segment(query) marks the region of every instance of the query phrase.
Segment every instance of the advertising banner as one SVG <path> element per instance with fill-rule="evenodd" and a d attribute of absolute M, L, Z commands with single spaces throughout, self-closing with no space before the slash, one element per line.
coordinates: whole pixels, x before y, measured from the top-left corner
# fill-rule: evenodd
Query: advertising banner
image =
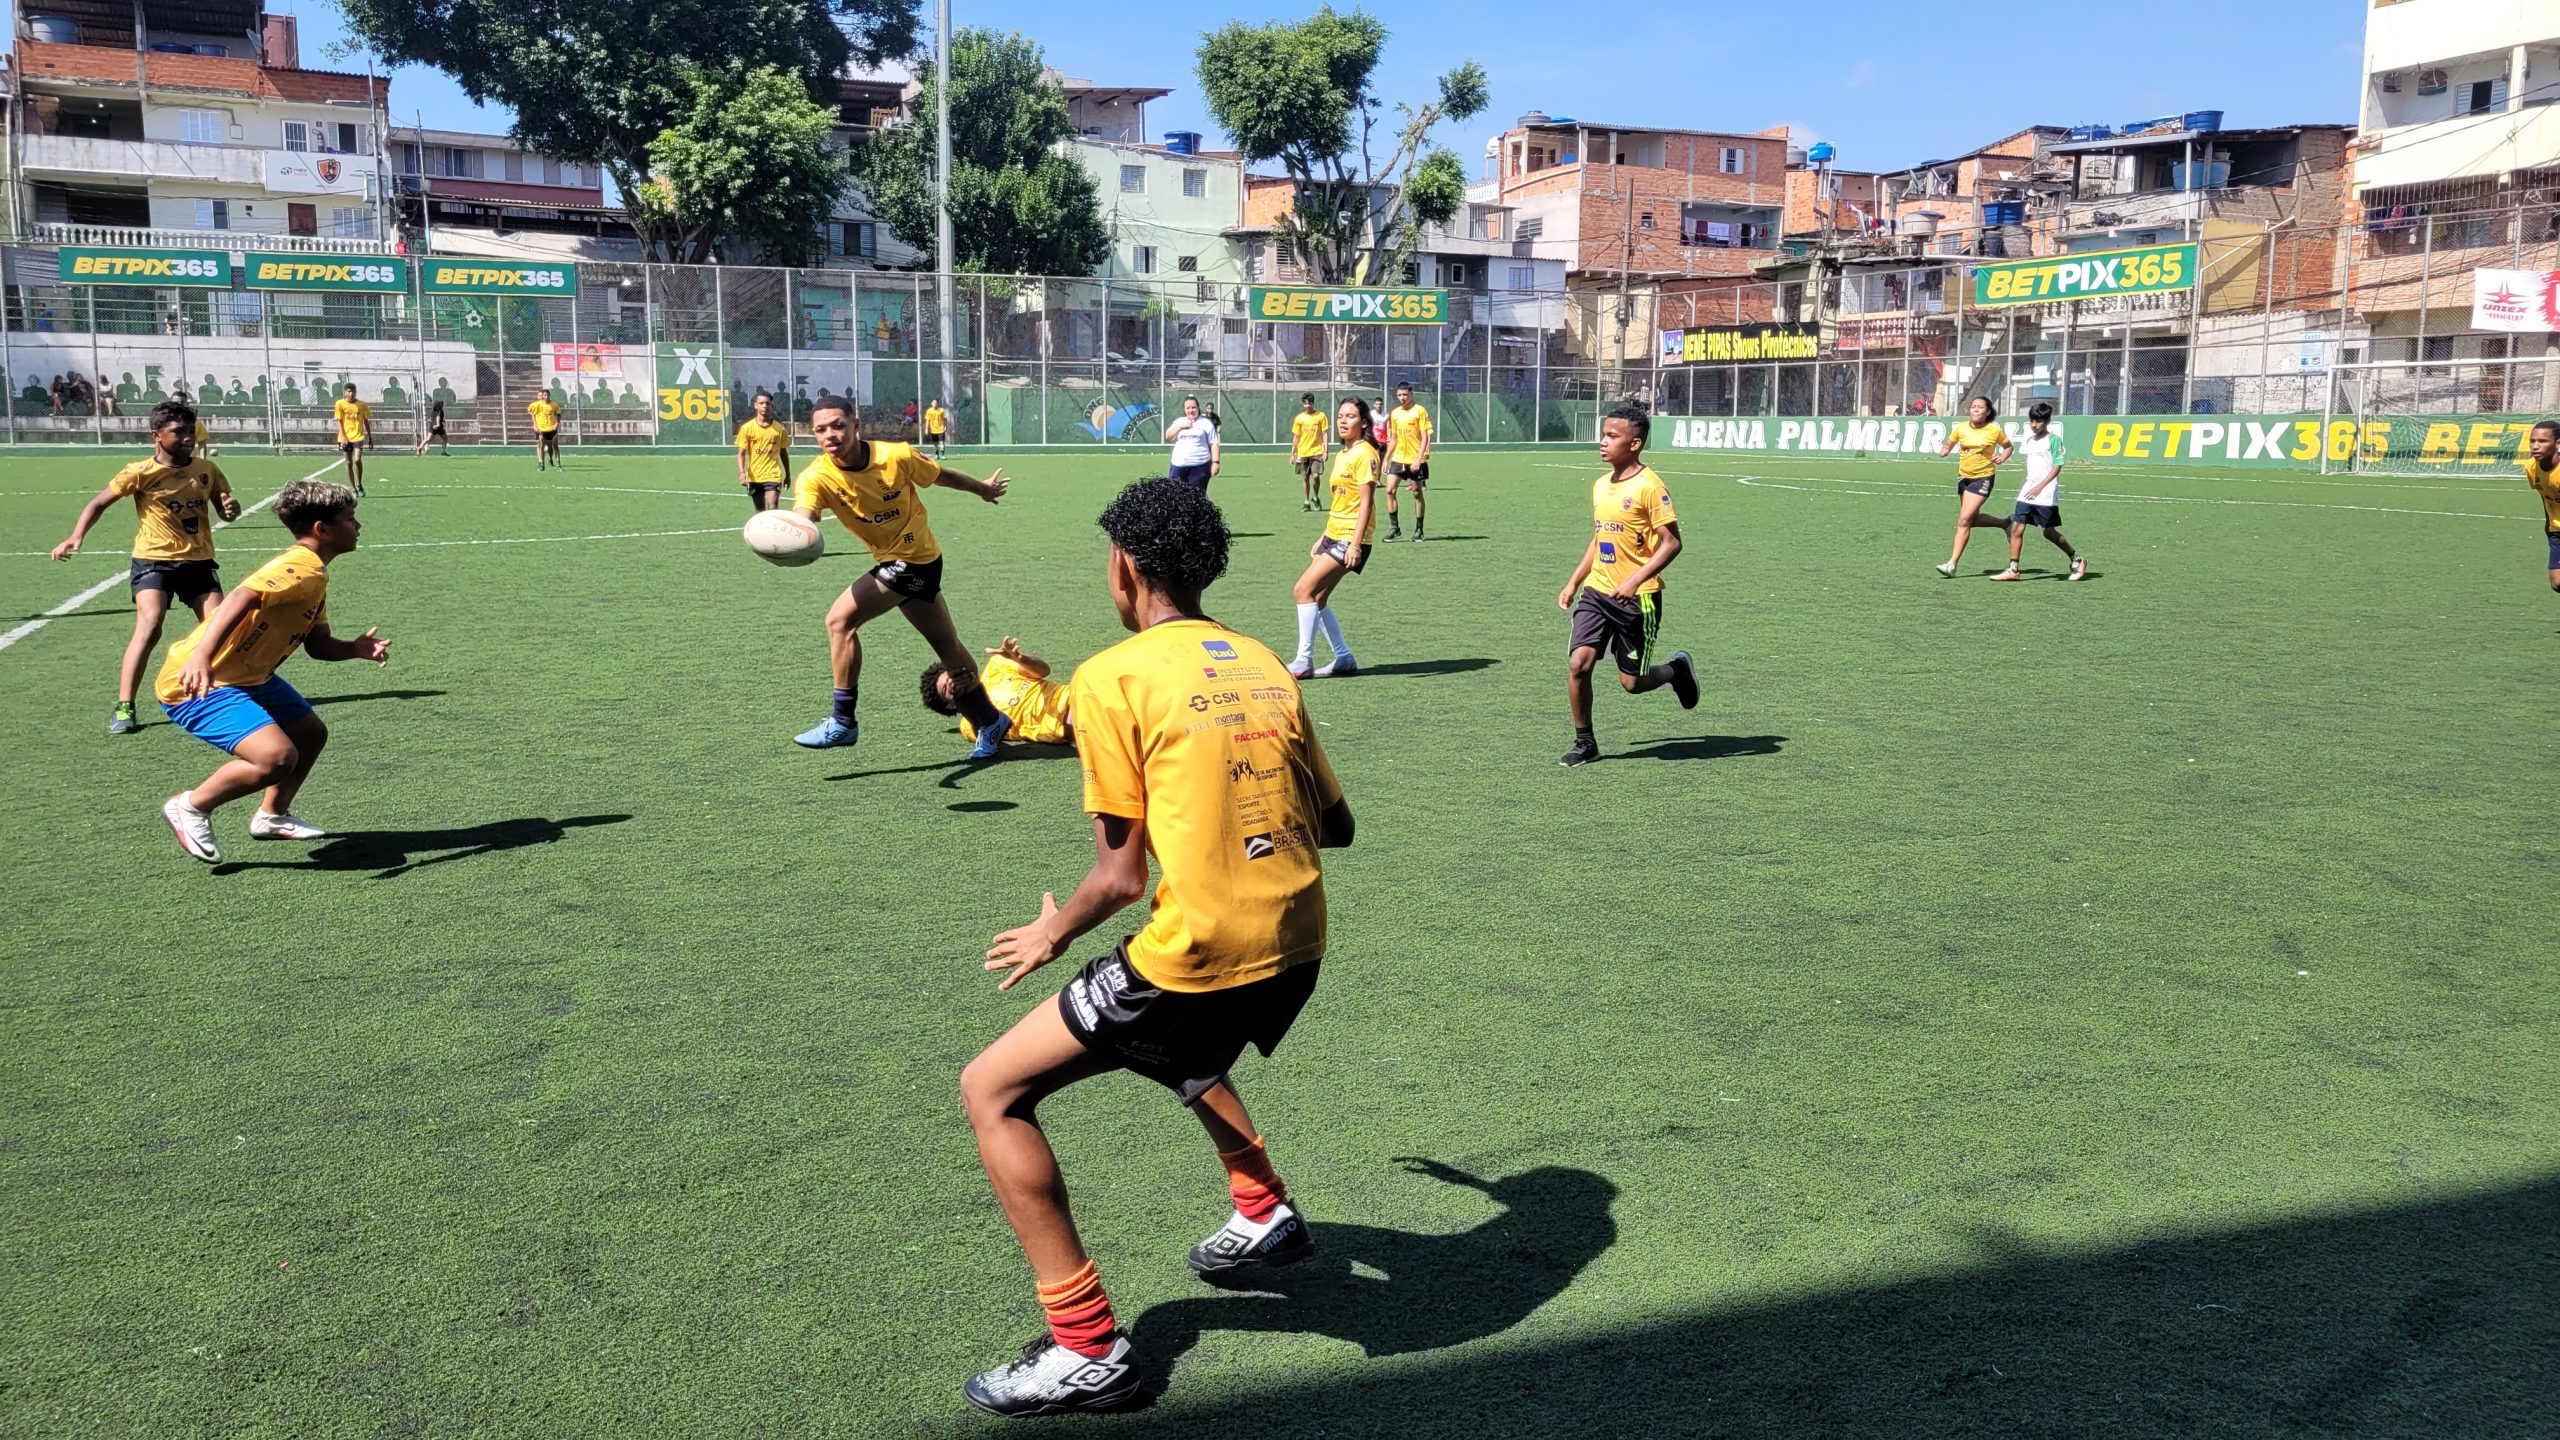
<path fill-rule="evenodd" d="M 423 289 L 430 294 L 487 294 L 541 296 L 545 295 L 572 296 L 577 289 L 577 265 L 572 262 L 525 262 L 501 260 L 432 257 L 423 261 Z"/>
<path fill-rule="evenodd" d="M 550 342 L 548 346 L 551 371 L 556 375 L 620 376 L 624 373 L 623 348 L 616 344 Z"/>
<path fill-rule="evenodd" d="M 1389 325 L 1442 325 L 1449 320 L 1448 291 L 1436 289 L 1339 289 L 1319 287 L 1253 286 L 1250 290 L 1248 315 L 1251 320 L 1271 322 L 1310 322 Z"/>
<path fill-rule="evenodd" d="M 2186 289 L 2195 284 L 2198 247 L 2191 243 L 2057 256 L 1976 267 L 1971 303 L 1977 307 L 2056 303 Z"/>
<path fill-rule="evenodd" d="M 1661 364 L 1715 362 L 1795 361 L 1815 359 L 1819 349 L 1819 327 L 1810 323 L 1772 322 L 1748 325 L 1697 327 L 1661 332 Z"/>
<path fill-rule="evenodd" d="M 229 254 L 222 251 L 158 248 L 127 248 L 64 247 L 59 250 L 60 281 L 77 285 L 132 285 L 230 288 L 233 279 Z"/>
<path fill-rule="evenodd" d="M 2560 271 L 2481 269 L 2474 272 L 2471 329 L 2531 333 L 2560 332 Z"/>
<path fill-rule="evenodd" d="M 367 194 L 376 171 L 372 157 L 329 155 L 280 150 L 263 152 L 261 159 L 265 188 L 280 193 L 362 197 Z"/>
<path fill-rule="evenodd" d="M 2194 465 L 2198 468 L 2270 468 L 2308 470 L 2381 454 L 2454 473 L 2513 468 L 2524 456 L 2534 416 L 2410 416 L 2361 422 L 2310 415 L 2257 415 L 2070 418 L 2051 427 L 2064 438 L 2072 461 Z M 1657 419 L 1656 435 L 1668 428 L 1672 449 L 1805 455 L 1914 456 L 1934 459 L 1952 423 L 1942 418 L 1663 418 Z M 2025 438 L 2025 425 L 2010 421 L 2004 426 L 2016 440 Z"/>
<path fill-rule="evenodd" d="M 408 259 L 388 256 L 338 256 L 250 252 L 244 256 L 244 285 L 253 290 L 407 293 L 409 282 Z"/>
<path fill-rule="evenodd" d="M 717 344 L 659 346 L 656 356 L 657 436 L 661 443 L 718 445 L 728 443 L 733 435 L 727 353 Z"/>

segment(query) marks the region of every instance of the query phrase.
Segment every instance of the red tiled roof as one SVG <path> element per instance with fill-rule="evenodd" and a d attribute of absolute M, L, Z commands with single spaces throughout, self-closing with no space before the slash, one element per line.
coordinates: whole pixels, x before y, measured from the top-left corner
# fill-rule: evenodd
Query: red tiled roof
<path fill-rule="evenodd" d="M 387 106 L 389 79 L 324 71 L 269 68 L 249 59 L 153 52 L 144 54 L 143 82 L 153 87 L 222 93 L 304 103 L 365 102 L 369 86 L 376 102 Z M 125 49 L 28 41 L 22 48 L 23 71 L 28 78 L 130 84 L 136 82 L 135 53 Z"/>

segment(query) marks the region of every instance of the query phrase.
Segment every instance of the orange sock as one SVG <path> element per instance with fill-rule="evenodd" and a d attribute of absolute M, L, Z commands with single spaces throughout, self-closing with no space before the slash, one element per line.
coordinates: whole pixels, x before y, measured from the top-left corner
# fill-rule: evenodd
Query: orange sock
<path fill-rule="evenodd" d="M 1221 1152 L 1219 1157 L 1227 1169 L 1231 1194 L 1238 1212 L 1251 1222 L 1265 1221 L 1286 1199 L 1285 1188 L 1270 1163 L 1261 1137 L 1256 1136 L 1250 1144 L 1235 1151 Z"/>
<path fill-rule="evenodd" d="M 1094 1263 L 1088 1260 L 1080 1269 L 1061 1283 L 1037 1285 L 1037 1294 L 1056 1343 L 1089 1357 L 1098 1358 L 1109 1352 L 1116 1321 Z"/>

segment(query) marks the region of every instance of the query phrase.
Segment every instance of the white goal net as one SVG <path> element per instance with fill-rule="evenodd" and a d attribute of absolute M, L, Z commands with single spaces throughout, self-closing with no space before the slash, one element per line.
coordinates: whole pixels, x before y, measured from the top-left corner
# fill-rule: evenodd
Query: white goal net
<path fill-rule="evenodd" d="M 2323 472 L 2434 475 L 2512 470 L 2522 456 L 2529 428 L 2535 421 L 2560 418 L 2560 354 L 2521 357 L 2350 363 L 2332 369 L 2326 415 Z"/>

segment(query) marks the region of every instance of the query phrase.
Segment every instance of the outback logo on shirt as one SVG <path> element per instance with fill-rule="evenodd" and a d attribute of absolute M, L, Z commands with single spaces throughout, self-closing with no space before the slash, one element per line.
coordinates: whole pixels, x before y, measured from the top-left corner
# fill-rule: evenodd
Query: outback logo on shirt
<path fill-rule="evenodd" d="M 1231 643 L 1221 640 L 1202 641 L 1202 646 L 1212 659 L 1221 660 L 1233 660 L 1238 658 L 1238 653 Z"/>

